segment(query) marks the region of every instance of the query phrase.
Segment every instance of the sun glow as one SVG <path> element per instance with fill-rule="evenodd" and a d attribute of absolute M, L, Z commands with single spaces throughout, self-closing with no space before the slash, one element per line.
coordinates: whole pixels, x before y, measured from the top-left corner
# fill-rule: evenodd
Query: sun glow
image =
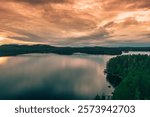
<path fill-rule="evenodd" d="M 0 41 L 5 39 L 5 38 L 0 36 Z"/>
<path fill-rule="evenodd" d="M 0 45 L 7 44 L 29 44 L 27 45 L 34 44 L 39 44 L 39 43 L 33 42 L 24 41 L 12 39 L 4 38 L 0 38 Z M 46 44 L 44 43 L 40 43 L 41 44 Z"/>
<path fill-rule="evenodd" d="M 0 57 L 0 65 L 4 64 L 8 61 L 8 57 Z"/>

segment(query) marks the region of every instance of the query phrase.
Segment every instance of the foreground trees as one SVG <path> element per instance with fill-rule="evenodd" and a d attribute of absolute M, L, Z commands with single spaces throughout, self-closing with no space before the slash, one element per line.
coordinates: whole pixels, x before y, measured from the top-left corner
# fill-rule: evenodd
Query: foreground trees
<path fill-rule="evenodd" d="M 120 99 L 124 100 L 133 99 L 150 99 L 150 61 L 150 56 L 146 55 L 128 55 L 124 56 L 119 56 L 110 60 L 107 65 L 107 78 L 110 83 L 115 87 L 116 87 L 115 90 L 113 97 L 113 99 Z"/>

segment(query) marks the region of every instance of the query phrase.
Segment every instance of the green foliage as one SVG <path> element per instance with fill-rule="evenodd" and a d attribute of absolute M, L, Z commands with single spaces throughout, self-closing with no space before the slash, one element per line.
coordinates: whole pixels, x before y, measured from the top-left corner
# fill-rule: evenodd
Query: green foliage
<path fill-rule="evenodd" d="M 129 100 L 150 99 L 150 62 L 150 56 L 146 55 L 127 55 L 125 56 L 119 56 L 115 58 L 113 58 L 108 62 L 107 67 L 107 71 L 113 74 L 116 74 L 122 76 L 121 78 L 122 78 L 121 82 L 116 87 L 113 97 L 113 99 Z M 114 77 L 111 77 L 108 73 L 109 80 L 113 78 L 115 81 Z M 112 83 L 114 82 L 113 80 Z"/>

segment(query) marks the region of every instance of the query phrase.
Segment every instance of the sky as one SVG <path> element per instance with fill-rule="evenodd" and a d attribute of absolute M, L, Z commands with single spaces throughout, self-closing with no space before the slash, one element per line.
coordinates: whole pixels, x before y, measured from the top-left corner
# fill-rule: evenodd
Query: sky
<path fill-rule="evenodd" d="M 150 46 L 150 0 L 0 0 L 0 45 L 5 44 L 47 44 L 59 46 Z"/>

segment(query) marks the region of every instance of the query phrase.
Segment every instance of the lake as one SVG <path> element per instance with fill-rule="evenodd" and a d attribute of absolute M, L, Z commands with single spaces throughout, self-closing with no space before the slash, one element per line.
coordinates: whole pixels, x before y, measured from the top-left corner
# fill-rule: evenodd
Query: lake
<path fill-rule="evenodd" d="M 79 54 L 70 56 L 66 56 L 51 54 L 31 54 L 27 55 L 22 55 L 14 57 L 0 57 L 0 93 L 1 91 L 0 99 L 93 99 L 98 94 L 100 95 L 105 94 L 110 95 L 113 89 L 107 87 L 110 85 L 106 80 L 104 73 L 104 70 L 106 66 L 107 61 L 112 57 L 110 56 L 93 55 Z"/>
<path fill-rule="evenodd" d="M 40 99 L 55 100 L 59 99 L 64 100 L 68 99 L 71 100 L 89 100 L 93 99 L 97 94 L 101 96 L 104 95 L 112 95 L 114 88 L 108 83 L 104 74 L 104 70 L 106 67 L 106 65 L 110 58 L 115 56 L 103 55 L 94 55 L 80 54 L 76 54 L 69 56 L 58 55 L 52 54 L 28 54 L 26 55 L 21 55 L 13 57 L 0 57 L 0 99 L 36 99 L 42 100 Z M 133 54 L 132 52 L 126 54 Z"/>

